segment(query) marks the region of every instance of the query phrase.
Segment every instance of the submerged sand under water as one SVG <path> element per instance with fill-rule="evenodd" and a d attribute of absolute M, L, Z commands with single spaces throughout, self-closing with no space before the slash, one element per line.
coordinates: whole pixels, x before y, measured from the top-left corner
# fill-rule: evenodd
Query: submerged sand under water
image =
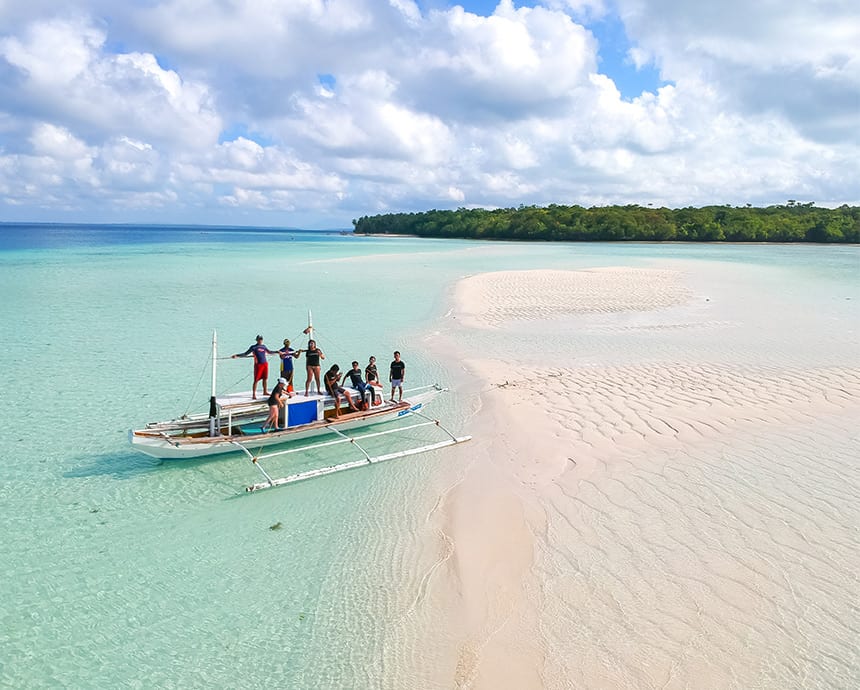
<path fill-rule="evenodd" d="M 667 267 L 589 271 L 516 271 L 482 274 L 459 281 L 450 318 L 454 337 L 443 343 L 459 352 L 481 402 L 471 447 L 457 451 L 468 468 L 441 504 L 437 517 L 451 552 L 434 603 L 449 626 L 448 641 L 457 654 L 453 686 L 482 688 L 573 687 L 717 688 L 854 687 L 860 682 L 857 597 L 860 554 L 857 459 L 860 455 L 860 351 L 853 305 L 803 311 L 782 292 L 740 268 L 733 273 L 675 265 Z"/>

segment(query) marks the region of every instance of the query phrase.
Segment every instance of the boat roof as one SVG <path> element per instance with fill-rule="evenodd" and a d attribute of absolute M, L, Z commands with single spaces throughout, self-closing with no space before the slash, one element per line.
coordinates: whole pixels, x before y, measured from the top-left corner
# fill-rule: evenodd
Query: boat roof
<path fill-rule="evenodd" d="M 268 395 L 262 395 L 262 393 L 255 399 L 252 398 L 251 392 L 234 392 L 216 396 L 217 404 L 224 410 L 263 405 L 267 403 Z M 293 397 L 289 398 L 285 401 L 288 405 L 309 400 L 325 400 L 331 397 L 326 394 L 320 395 L 312 394 L 306 397 L 300 393 L 296 393 Z"/>

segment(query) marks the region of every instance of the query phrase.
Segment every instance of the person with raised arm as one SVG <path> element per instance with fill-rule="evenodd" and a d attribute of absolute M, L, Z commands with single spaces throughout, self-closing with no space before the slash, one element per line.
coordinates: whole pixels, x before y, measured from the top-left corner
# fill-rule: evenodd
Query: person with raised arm
<path fill-rule="evenodd" d="M 281 367 L 280 376 L 287 380 L 287 391 L 292 398 L 294 368 L 294 364 L 293 360 L 298 358 L 302 351 L 291 348 L 289 339 L 284 339 L 283 343 L 283 347 L 278 350 L 278 354 L 281 360 Z"/>
<path fill-rule="evenodd" d="M 269 396 L 267 380 L 268 374 L 268 365 L 267 354 L 277 354 L 277 352 L 269 350 L 263 343 L 263 337 L 257 334 L 255 344 L 252 345 L 243 353 L 232 355 L 232 359 L 251 356 L 254 356 L 253 384 L 252 389 L 252 399 L 256 399 L 256 390 L 258 381 L 262 381 L 262 390 L 264 396 Z"/>
<path fill-rule="evenodd" d="M 305 391 L 305 396 L 308 396 L 310 384 L 312 379 L 315 381 L 317 394 L 321 396 L 320 371 L 321 367 L 320 362 L 325 359 L 325 354 L 318 348 L 315 340 L 309 340 L 307 349 L 305 351 L 307 377 Z"/>

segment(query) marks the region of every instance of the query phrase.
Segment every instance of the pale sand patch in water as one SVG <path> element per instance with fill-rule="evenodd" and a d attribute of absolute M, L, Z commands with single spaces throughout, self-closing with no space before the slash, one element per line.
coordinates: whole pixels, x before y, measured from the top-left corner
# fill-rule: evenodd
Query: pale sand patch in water
<path fill-rule="evenodd" d="M 580 366 L 572 355 L 567 366 L 545 367 L 513 349 L 510 357 L 465 355 L 464 364 L 486 385 L 472 445 L 456 450 L 469 468 L 442 506 L 443 528 L 454 548 L 447 566 L 455 587 L 460 656 L 453 686 L 462 688 L 615 687 L 847 687 L 857 681 L 856 610 L 850 592 L 856 589 L 858 511 L 856 504 L 860 368 L 845 366 L 790 367 L 754 362 L 663 361 L 644 349 L 639 363 L 620 366 Z M 531 271 L 484 274 L 460 281 L 454 317 L 472 327 L 501 329 L 515 319 L 550 320 L 583 313 L 654 310 L 682 303 L 692 295 L 676 271 L 618 269 L 589 272 Z"/>
<path fill-rule="evenodd" d="M 604 313 L 658 309 L 683 303 L 690 298 L 691 292 L 679 279 L 679 272 L 671 270 L 621 268 L 597 268 L 577 271 L 541 270 L 512 271 L 481 274 L 460 281 L 455 290 L 456 311 L 462 322 L 471 327 L 494 328 L 510 321 L 549 318 L 571 314 Z"/>

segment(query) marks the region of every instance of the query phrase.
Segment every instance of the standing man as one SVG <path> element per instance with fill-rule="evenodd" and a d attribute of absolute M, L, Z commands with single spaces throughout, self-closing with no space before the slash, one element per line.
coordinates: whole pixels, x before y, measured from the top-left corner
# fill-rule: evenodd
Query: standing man
<path fill-rule="evenodd" d="M 244 353 L 232 355 L 232 358 L 247 357 L 253 355 L 254 361 L 252 399 L 256 399 L 256 389 L 258 381 L 262 381 L 263 396 L 269 397 L 267 381 L 268 373 L 268 367 L 267 354 L 279 354 L 275 351 L 269 350 L 263 343 L 263 336 L 257 335 L 255 344 L 249 347 Z"/>
<path fill-rule="evenodd" d="M 300 356 L 301 350 L 295 350 L 291 348 L 289 339 L 284 339 L 282 348 L 278 350 L 281 361 L 281 367 L 280 376 L 287 380 L 287 391 L 292 398 L 294 366 L 293 359 Z"/>
<path fill-rule="evenodd" d="M 389 379 L 391 383 L 391 402 L 395 402 L 394 395 L 396 389 L 399 394 L 398 402 L 402 402 L 402 397 L 403 391 L 402 384 L 405 377 L 405 363 L 401 360 L 399 351 L 394 351 L 394 359 L 390 365 L 390 372 Z"/>

